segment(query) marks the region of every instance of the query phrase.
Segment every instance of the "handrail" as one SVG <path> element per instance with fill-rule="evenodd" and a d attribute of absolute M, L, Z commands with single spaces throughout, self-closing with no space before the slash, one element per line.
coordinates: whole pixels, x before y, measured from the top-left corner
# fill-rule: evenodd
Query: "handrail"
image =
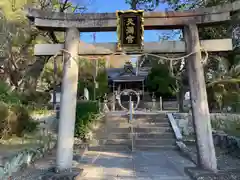
<path fill-rule="evenodd" d="M 129 121 L 131 129 L 131 142 L 132 148 L 131 148 L 133 153 L 134 150 L 134 137 L 135 133 L 134 135 L 133 119 L 133 111 L 134 109 L 132 100 L 131 102 L 131 97 L 129 103 Z"/>
<path fill-rule="evenodd" d="M 167 113 L 168 118 L 171 124 L 173 130 L 176 137 L 177 141 L 182 141 L 183 139 L 183 137 L 179 128 L 174 118 L 172 113 Z"/>

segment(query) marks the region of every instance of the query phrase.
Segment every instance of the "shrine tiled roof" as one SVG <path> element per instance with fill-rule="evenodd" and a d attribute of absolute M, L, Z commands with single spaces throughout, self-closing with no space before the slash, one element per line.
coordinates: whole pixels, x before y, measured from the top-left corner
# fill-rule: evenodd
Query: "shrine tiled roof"
<path fill-rule="evenodd" d="M 136 81 L 134 82 L 139 81 L 144 81 L 146 77 L 147 76 L 143 76 L 129 75 L 131 76 L 123 75 L 125 76 L 120 76 L 110 79 L 114 82 L 133 82 Z"/>

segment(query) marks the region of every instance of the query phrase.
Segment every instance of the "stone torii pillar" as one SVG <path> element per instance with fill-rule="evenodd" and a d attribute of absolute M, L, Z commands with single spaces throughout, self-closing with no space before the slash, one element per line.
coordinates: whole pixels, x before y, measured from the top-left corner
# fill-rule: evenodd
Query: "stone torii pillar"
<path fill-rule="evenodd" d="M 187 24 L 184 29 L 184 35 L 186 44 L 187 54 L 192 52 L 196 52 L 187 58 L 187 68 L 190 87 L 190 91 L 192 110 L 194 129 L 196 134 L 196 138 L 198 155 L 198 165 L 206 170 L 210 170 L 216 172 L 217 170 L 217 165 L 214 145 L 213 141 L 211 125 L 210 116 L 207 97 L 206 86 L 205 82 L 203 66 L 201 62 L 202 58 L 201 57 L 200 44 L 199 39 L 198 28 L 196 24 Z"/>
<path fill-rule="evenodd" d="M 76 60 L 78 56 L 78 48 L 79 44 L 80 34 L 77 28 L 68 28 L 66 31 L 65 44 L 64 48 L 70 53 L 64 52 L 64 65 L 62 85 L 62 89 L 60 109 L 60 116 L 58 132 L 57 152 L 56 169 L 60 171 L 64 171 L 72 168 L 73 152 L 74 136 L 75 120 L 75 116 L 77 97 L 78 70 L 78 64 Z"/>

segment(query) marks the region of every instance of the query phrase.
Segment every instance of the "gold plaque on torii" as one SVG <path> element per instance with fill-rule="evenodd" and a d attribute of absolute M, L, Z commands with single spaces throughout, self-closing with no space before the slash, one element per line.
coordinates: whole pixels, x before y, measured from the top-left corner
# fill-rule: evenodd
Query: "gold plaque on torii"
<path fill-rule="evenodd" d="M 130 10 L 126 11 L 118 11 L 116 12 L 117 18 L 117 29 L 118 43 L 117 50 L 119 51 L 123 51 L 133 53 L 138 53 L 142 52 L 143 48 L 144 30 L 144 20 L 143 15 L 144 11 L 142 10 Z"/>

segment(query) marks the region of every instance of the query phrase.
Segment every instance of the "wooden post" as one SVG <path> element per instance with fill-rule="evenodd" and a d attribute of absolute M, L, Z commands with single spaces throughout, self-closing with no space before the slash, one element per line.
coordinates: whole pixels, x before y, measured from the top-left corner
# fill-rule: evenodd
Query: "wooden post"
<path fill-rule="evenodd" d="M 77 60 L 78 52 L 79 36 L 80 34 L 77 28 L 70 28 L 66 30 L 65 45 L 65 49 L 69 52 L 64 54 L 64 65 L 62 85 L 61 93 L 60 112 L 59 128 L 58 133 L 57 151 L 57 155 L 56 168 L 60 171 L 67 170 L 72 168 L 73 152 L 74 135 L 75 121 L 76 108 L 77 96 L 78 72 L 78 64 Z"/>
<path fill-rule="evenodd" d="M 192 109 L 194 129 L 196 134 L 197 149 L 198 155 L 198 165 L 206 170 L 210 170 L 216 172 L 217 170 L 217 165 L 214 145 L 213 142 L 211 125 L 210 116 L 208 105 L 207 95 L 204 74 L 203 66 L 201 62 L 201 56 L 198 29 L 196 24 L 190 24 L 185 26 L 184 30 L 184 34 L 186 43 L 187 54 L 194 52 L 198 52 L 187 58 L 187 67 L 189 80 Z"/>

